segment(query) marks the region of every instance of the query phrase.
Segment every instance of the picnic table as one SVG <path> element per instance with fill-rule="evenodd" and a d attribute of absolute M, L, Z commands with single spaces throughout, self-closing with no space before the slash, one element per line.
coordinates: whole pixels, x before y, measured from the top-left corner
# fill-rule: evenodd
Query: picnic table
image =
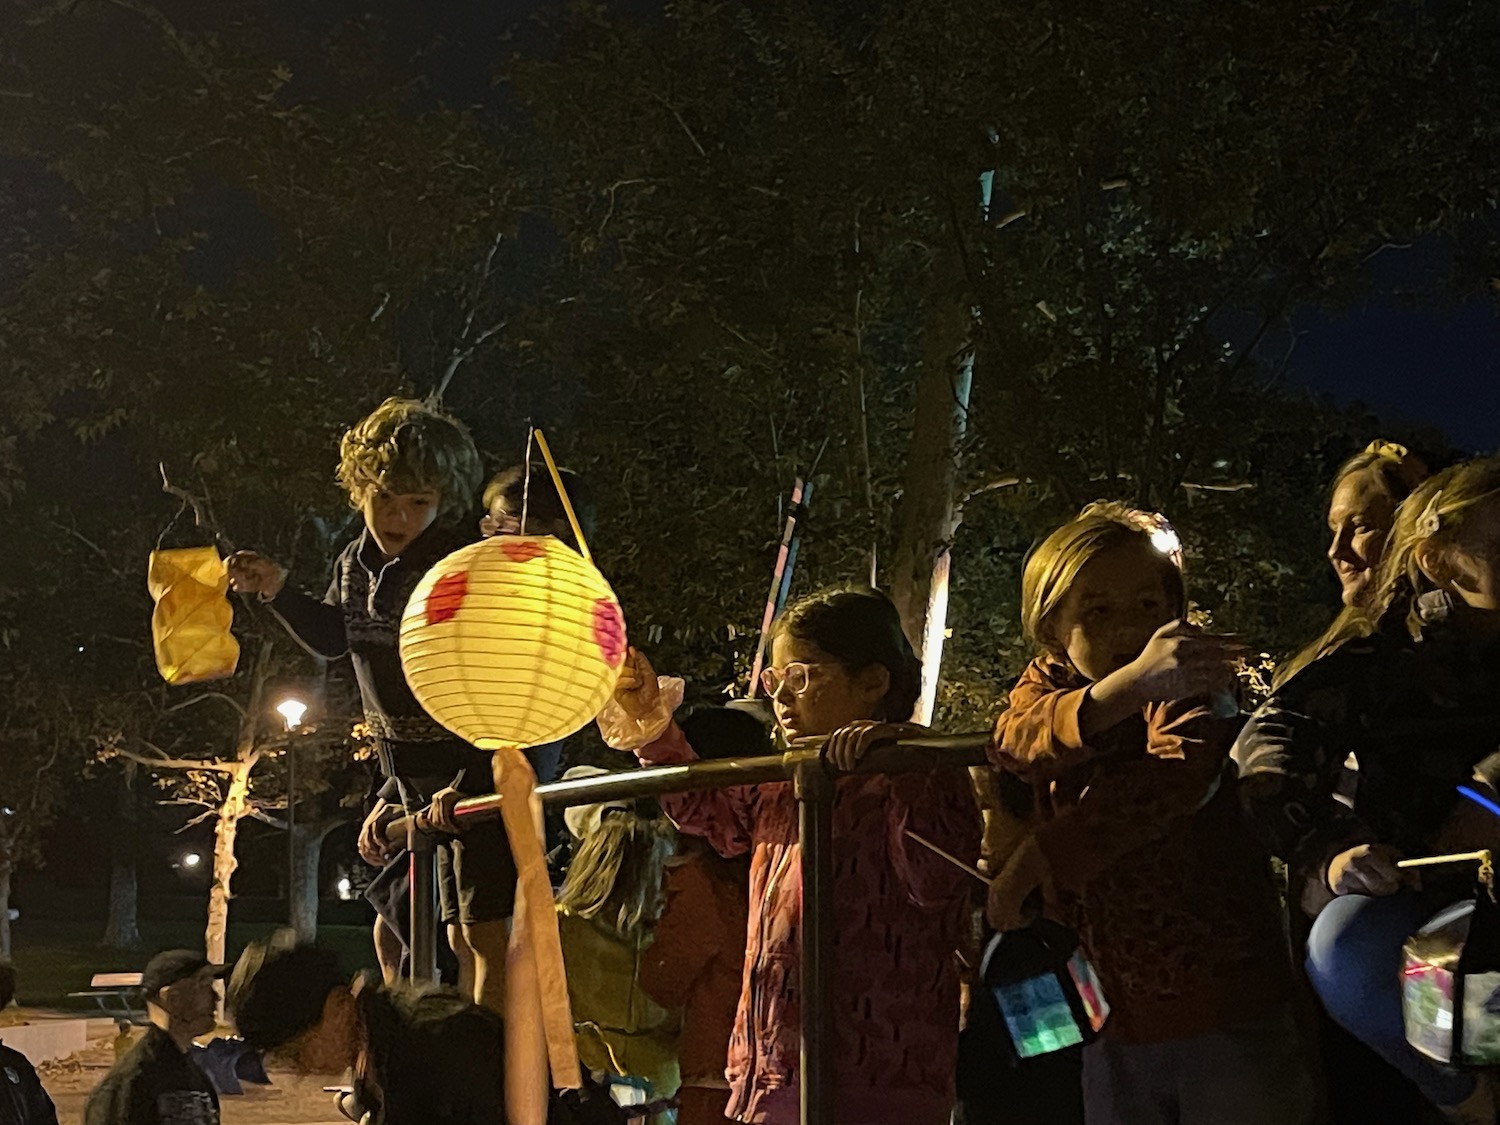
<path fill-rule="evenodd" d="M 144 1026 L 150 1023 L 142 991 L 142 972 L 110 972 L 93 974 L 88 990 L 68 993 L 71 998 L 89 998 L 94 1000 L 101 1011 L 112 1019 L 123 1029 L 128 1026 Z"/>

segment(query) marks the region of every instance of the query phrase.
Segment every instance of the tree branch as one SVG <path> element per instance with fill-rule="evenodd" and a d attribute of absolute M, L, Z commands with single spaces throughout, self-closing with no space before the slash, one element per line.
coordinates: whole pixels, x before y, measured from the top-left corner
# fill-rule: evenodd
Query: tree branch
<path fill-rule="evenodd" d="M 230 705 L 242 719 L 248 715 L 243 705 L 225 693 L 213 691 L 206 691 L 187 700 L 175 704 L 165 709 L 163 713 L 168 714 L 180 711 L 210 699 L 218 699 Z"/>
<path fill-rule="evenodd" d="M 652 98 L 668 109 L 702 158 L 706 158 L 707 153 L 685 121 L 678 110 L 664 98 L 652 91 Z"/>
<path fill-rule="evenodd" d="M 114 752 L 130 760 L 153 768 L 185 770 L 200 770 L 228 774 L 234 773 L 234 766 L 212 759 L 206 760 L 173 758 L 157 747 L 143 739 L 140 741 L 151 750 L 152 754 L 142 754 L 124 747 L 117 746 L 113 748 Z"/>

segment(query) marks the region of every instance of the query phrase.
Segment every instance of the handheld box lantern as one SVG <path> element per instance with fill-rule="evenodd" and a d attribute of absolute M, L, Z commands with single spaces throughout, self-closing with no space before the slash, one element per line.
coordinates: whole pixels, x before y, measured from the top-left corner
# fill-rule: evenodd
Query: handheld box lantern
<path fill-rule="evenodd" d="M 1413 1047 L 1429 1057 L 1447 1065 L 1484 1066 L 1500 1064 L 1500 909 L 1495 900 L 1490 852 L 1436 858 L 1436 862 L 1451 862 L 1463 859 L 1479 859 L 1478 885 L 1474 896 L 1442 910 L 1404 943 L 1402 981 L 1403 1014 L 1406 1038 Z"/>
<path fill-rule="evenodd" d="M 1092 1042 L 1101 1030 L 1110 1011 L 1094 969 L 1082 953 L 1072 932 L 1043 918 L 1026 929 L 993 935 L 981 960 L 981 979 L 995 1006 L 1016 1059 L 1021 1060 Z"/>
<path fill-rule="evenodd" d="M 152 550 L 148 563 L 147 588 L 155 604 L 151 622 L 154 653 L 159 671 L 168 684 L 179 685 L 225 678 L 235 673 L 240 647 L 231 632 L 233 610 L 227 598 L 228 581 L 226 565 L 214 546 Z"/>

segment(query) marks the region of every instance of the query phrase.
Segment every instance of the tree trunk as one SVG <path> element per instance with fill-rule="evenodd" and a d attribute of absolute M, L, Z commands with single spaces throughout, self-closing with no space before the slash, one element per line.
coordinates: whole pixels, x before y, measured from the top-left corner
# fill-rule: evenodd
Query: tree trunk
<path fill-rule="evenodd" d="M 141 948 L 142 942 L 138 924 L 138 883 L 137 879 L 138 831 L 138 799 L 135 786 L 137 763 L 125 759 L 123 770 L 118 820 L 117 845 L 111 871 L 106 929 L 99 944 L 107 948 L 131 950 Z"/>
<path fill-rule="evenodd" d="M 104 947 L 112 949 L 135 950 L 143 947 L 138 922 L 138 889 L 137 872 L 134 857 L 115 862 L 111 871 L 106 929 L 100 943 Z"/>
<path fill-rule="evenodd" d="M 947 599 L 948 552 L 959 520 L 955 496 L 960 448 L 966 432 L 973 359 L 968 347 L 972 314 L 962 295 L 962 263 L 956 248 L 941 252 L 933 268 L 934 303 L 924 339 L 922 368 L 918 382 L 914 423 L 903 485 L 900 535 L 888 574 L 889 588 L 909 638 L 918 648 L 923 664 L 923 688 L 916 721 L 930 723 L 943 644 Z"/>
<path fill-rule="evenodd" d="M 348 822 L 346 817 L 333 817 L 307 824 L 299 823 L 292 829 L 291 839 L 293 883 L 290 892 L 289 923 L 299 940 L 310 941 L 316 939 L 320 898 L 319 874 L 322 844 L 328 833 L 341 824 Z"/>
<path fill-rule="evenodd" d="M 12 868 L 8 860 L 0 859 L 0 958 L 10 959 L 12 952 L 12 940 L 10 916 L 10 900 Z"/>
<path fill-rule="evenodd" d="M 232 877 L 237 867 L 235 849 L 239 820 L 249 812 L 248 796 L 250 775 L 257 761 L 253 757 L 236 762 L 229 778 L 225 799 L 219 810 L 214 851 L 213 870 L 205 934 L 205 954 L 212 963 L 223 963 L 225 958 L 228 916 Z"/>

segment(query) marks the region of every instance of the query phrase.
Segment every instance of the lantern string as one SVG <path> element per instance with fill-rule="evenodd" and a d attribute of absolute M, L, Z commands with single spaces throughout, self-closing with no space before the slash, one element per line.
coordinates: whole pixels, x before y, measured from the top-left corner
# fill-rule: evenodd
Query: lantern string
<path fill-rule="evenodd" d="M 562 503 L 579 548 L 580 553 L 586 561 L 592 563 L 592 557 L 576 514 L 542 429 L 534 428 L 535 441 L 543 457 Z"/>
<path fill-rule="evenodd" d="M 535 429 L 528 420 L 528 429 L 523 466 L 523 480 L 522 509 L 520 519 L 520 534 L 525 535 L 527 526 L 529 506 L 529 490 L 531 470 L 532 448 Z"/>

